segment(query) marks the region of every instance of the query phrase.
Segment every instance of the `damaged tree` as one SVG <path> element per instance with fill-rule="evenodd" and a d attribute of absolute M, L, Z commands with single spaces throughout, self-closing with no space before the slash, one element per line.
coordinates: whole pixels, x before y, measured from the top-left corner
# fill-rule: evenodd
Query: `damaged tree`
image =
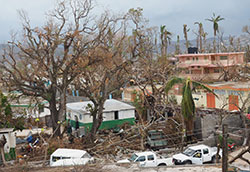
<path fill-rule="evenodd" d="M 3 70 L 4 74 L 2 80 L 8 85 L 10 90 L 19 90 L 23 95 L 41 98 L 48 101 L 53 129 L 54 131 L 58 125 L 58 121 L 64 120 L 66 97 L 66 91 L 69 85 L 76 77 L 81 72 L 79 68 L 87 67 L 94 63 L 98 60 L 89 56 L 89 51 L 95 46 L 95 40 L 97 39 L 98 35 L 93 36 L 96 26 L 94 25 L 90 25 L 90 13 L 92 9 L 92 0 L 86 0 L 82 1 L 78 0 L 73 0 L 69 1 L 61 1 L 58 5 L 49 15 L 49 19 L 45 25 L 39 28 L 38 27 L 32 28 L 28 19 L 24 12 L 19 12 L 23 20 L 23 32 L 22 39 L 10 41 L 1 61 L 0 66 Z M 57 130 L 56 135 L 60 135 L 60 130 Z M 81 62 L 81 66 L 77 66 L 79 62 Z"/>
<path fill-rule="evenodd" d="M 80 91 L 80 94 L 90 99 L 93 103 L 93 105 L 89 104 L 88 109 L 90 112 L 93 120 L 91 128 L 89 134 L 90 139 L 89 140 L 92 144 L 95 140 L 95 136 L 103 121 L 103 116 L 104 104 L 107 99 L 109 95 L 116 91 L 119 91 L 124 84 L 129 81 L 129 76 L 127 71 L 130 70 L 132 64 L 134 60 L 134 55 L 130 53 L 131 48 L 129 42 L 130 38 L 127 34 L 126 30 L 127 20 L 129 19 L 127 15 L 120 17 L 115 16 L 111 16 L 107 13 L 102 15 L 103 17 L 99 20 L 98 25 L 98 46 L 88 53 L 95 59 L 100 59 L 100 61 L 92 66 L 86 68 L 82 68 L 81 73 L 74 82 L 74 86 Z"/>

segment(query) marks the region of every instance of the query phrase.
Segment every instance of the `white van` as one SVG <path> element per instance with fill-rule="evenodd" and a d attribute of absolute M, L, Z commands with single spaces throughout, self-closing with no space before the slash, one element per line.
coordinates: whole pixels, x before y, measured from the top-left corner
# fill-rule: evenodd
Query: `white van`
<path fill-rule="evenodd" d="M 85 164 L 94 160 L 94 158 L 90 156 L 87 152 L 83 150 L 73 149 L 68 149 L 60 148 L 51 154 L 50 159 L 50 166 L 68 166 L 81 165 L 85 165 Z"/>

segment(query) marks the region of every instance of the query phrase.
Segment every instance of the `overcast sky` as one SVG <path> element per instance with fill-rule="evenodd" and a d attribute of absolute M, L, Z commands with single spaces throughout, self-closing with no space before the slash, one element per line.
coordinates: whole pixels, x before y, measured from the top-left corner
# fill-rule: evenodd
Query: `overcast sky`
<path fill-rule="evenodd" d="M 139 7 L 143 8 L 143 13 L 145 18 L 149 19 L 149 26 L 156 26 L 165 25 L 168 30 L 174 34 L 172 39 L 176 41 L 176 35 L 180 35 L 183 40 L 183 24 L 187 24 L 191 30 L 197 29 L 198 25 L 194 25 L 194 22 L 202 22 L 204 26 L 205 31 L 209 33 L 208 38 L 213 36 L 212 24 L 204 19 L 212 17 L 213 11 L 216 15 L 220 15 L 226 20 L 219 22 L 225 36 L 232 35 L 240 35 L 243 25 L 250 25 L 250 0 L 95 0 L 97 5 L 96 13 L 99 14 L 107 8 L 115 13 L 125 13 L 131 8 L 135 8 Z M 0 44 L 10 39 L 10 32 L 20 30 L 21 24 L 17 11 L 21 9 L 25 10 L 31 20 L 32 26 L 41 26 L 45 20 L 45 13 L 49 10 L 53 9 L 56 0 L 0 0 L 1 4 L 0 9 Z M 194 38 L 194 36 L 191 31 L 189 37 Z"/>

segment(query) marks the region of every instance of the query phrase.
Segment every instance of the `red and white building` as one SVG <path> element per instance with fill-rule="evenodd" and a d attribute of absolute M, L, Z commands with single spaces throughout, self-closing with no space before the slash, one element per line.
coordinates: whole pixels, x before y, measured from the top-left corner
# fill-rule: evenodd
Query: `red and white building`
<path fill-rule="evenodd" d="M 217 81 L 223 78 L 222 77 L 225 71 L 229 71 L 229 73 L 234 72 L 238 69 L 236 68 L 244 63 L 244 52 L 230 52 L 226 53 L 216 53 L 186 54 L 176 55 L 176 56 L 179 60 L 178 67 L 182 72 L 181 71 L 180 77 L 189 77 L 194 80 L 216 81 Z"/>

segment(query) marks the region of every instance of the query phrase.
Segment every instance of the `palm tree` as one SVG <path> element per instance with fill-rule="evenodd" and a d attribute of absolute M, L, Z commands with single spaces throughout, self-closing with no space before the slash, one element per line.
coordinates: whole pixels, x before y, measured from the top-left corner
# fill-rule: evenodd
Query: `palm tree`
<path fill-rule="evenodd" d="M 202 36 L 204 33 L 203 26 L 201 22 L 196 22 L 193 24 L 197 24 L 199 28 L 198 31 L 198 35 L 199 39 L 197 40 L 199 40 L 200 48 L 199 47 L 200 50 L 198 51 L 202 53 L 203 51 L 202 40 Z"/>
<path fill-rule="evenodd" d="M 175 54 L 180 54 L 181 53 L 180 48 L 180 37 L 181 36 L 177 35 L 177 39 L 175 47 Z"/>
<path fill-rule="evenodd" d="M 167 30 L 165 25 L 163 25 L 160 27 L 160 31 L 161 47 L 161 53 L 162 57 L 166 57 L 167 56 L 167 52 L 168 44 L 170 44 L 171 38 L 172 33 Z"/>
<path fill-rule="evenodd" d="M 188 51 L 189 44 L 190 44 L 188 40 L 188 35 L 187 34 L 190 30 L 191 29 L 187 29 L 187 25 L 185 23 L 183 26 L 183 30 L 184 36 L 186 43 L 185 43 L 187 51 Z"/>
<path fill-rule="evenodd" d="M 165 92 L 168 93 L 171 88 L 176 84 L 181 84 L 183 85 L 182 92 L 181 111 L 183 117 L 186 130 L 186 136 L 191 135 L 192 135 L 193 131 L 194 124 L 195 110 L 195 105 L 192 94 L 192 91 L 196 89 L 197 87 L 205 90 L 212 93 L 217 97 L 217 95 L 210 89 L 203 84 L 199 82 L 194 81 L 189 78 L 185 79 L 177 77 L 173 77 L 170 81 L 168 81 L 165 88 Z M 187 137 L 187 138 L 189 141 L 191 137 Z"/>
<path fill-rule="evenodd" d="M 207 32 L 203 32 L 202 36 L 203 38 L 203 48 L 204 46 L 203 51 L 204 52 L 206 52 L 206 36 L 209 34 Z"/>
<path fill-rule="evenodd" d="M 205 20 L 209 21 L 213 23 L 214 36 L 214 40 L 213 44 L 214 52 L 216 52 L 216 35 L 219 31 L 219 27 L 218 22 L 222 20 L 226 20 L 223 18 L 222 19 L 220 15 L 219 14 L 216 18 L 215 13 L 213 13 L 213 17 L 212 15 L 211 19 L 207 19 Z"/>

